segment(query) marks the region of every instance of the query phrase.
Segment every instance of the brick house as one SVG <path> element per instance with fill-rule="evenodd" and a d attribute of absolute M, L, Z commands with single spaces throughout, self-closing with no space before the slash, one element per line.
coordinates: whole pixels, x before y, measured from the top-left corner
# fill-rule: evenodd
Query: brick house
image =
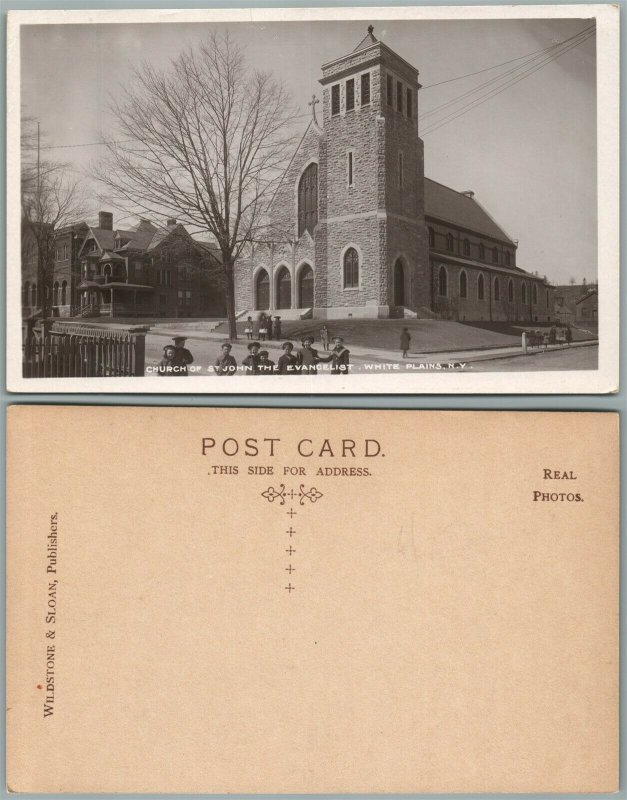
<path fill-rule="evenodd" d="M 516 266 L 516 244 L 469 192 L 458 192 L 424 177 L 423 143 L 418 134 L 418 71 L 374 36 L 372 26 L 354 51 L 322 66 L 322 121 L 318 121 L 313 98 L 313 118 L 294 153 L 268 209 L 267 241 L 257 244 L 236 266 L 235 296 L 237 314 L 270 309 L 288 319 L 311 315 L 317 318 L 385 317 L 427 313 L 458 320 L 550 321 L 553 310 L 552 290 L 545 280 Z"/>
<path fill-rule="evenodd" d="M 78 285 L 80 281 L 80 273 L 78 254 L 83 241 L 88 231 L 87 223 L 82 222 L 50 232 L 54 239 L 52 246 L 54 260 L 49 270 L 43 270 L 39 265 L 37 242 L 34 235 L 27 224 L 23 223 L 22 242 L 22 317 L 28 317 L 37 313 L 43 305 L 43 292 L 47 295 L 53 316 L 70 316 L 72 308 L 78 303 Z"/>
<path fill-rule="evenodd" d="M 219 267 L 221 254 L 214 246 L 193 239 L 182 225 L 171 219 L 161 228 L 144 219 L 131 230 L 113 229 L 113 215 L 109 212 L 100 212 L 98 225 L 91 227 L 83 222 L 54 231 L 54 262 L 48 274 L 44 275 L 38 265 L 37 246 L 33 232 L 24 224 L 22 234 L 22 314 L 24 318 L 41 313 L 43 292 L 47 293 L 51 315 L 60 317 L 89 316 L 209 317 L 225 315 L 225 303 Z"/>
<path fill-rule="evenodd" d="M 81 279 L 78 289 L 80 297 L 78 313 L 82 316 L 103 315 L 122 317 L 126 316 L 189 317 L 223 316 L 225 312 L 224 292 L 219 278 L 219 253 L 210 245 L 195 241 L 182 224 L 173 219 L 168 220 L 166 226 L 160 228 L 144 218 L 132 229 L 113 229 L 113 214 L 100 211 L 98 227 L 90 227 L 79 251 Z"/>

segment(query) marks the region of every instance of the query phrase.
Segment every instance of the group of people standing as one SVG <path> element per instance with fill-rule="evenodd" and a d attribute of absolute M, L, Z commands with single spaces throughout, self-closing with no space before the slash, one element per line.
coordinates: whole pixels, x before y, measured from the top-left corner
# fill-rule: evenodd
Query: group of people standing
<path fill-rule="evenodd" d="M 276 340 L 281 339 L 281 317 L 277 316 L 273 317 L 262 312 L 256 320 L 248 315 L 244 331 L 248 340 L 258 340 L 262 341 L 275 339 Z"/>
<path fill-rule="evenodd" d="M 186 337 L 180 336 L 174 336 L 172 345 L 166 345 L 163 349 L 163 356 L 157 367 L 157 373 L 161 376 L 188 376 L 188 365 L 192 364 L 194 359 L 189 349 L 185 347 L 186 341 Z"/>
<path fill-rule="evenodd" d="M 341 375 L 348 373 L 350 361 L 350 351 L 345 347 L 342 337 L 337 336 L 333 338 L 334 347 L 328 355 L 322 355 L 313 347 L 314 341 L 313 336 L 304 336 L 299 349 L 294 352 L 294 344 L 290 341 L 283 342 L 282 353 L 276 363 L 270 359 L 268 350 L 262 349 L 259 341 L 248 342 L 249 355 L 242 359 L 243 375 L 266 375 L 270 374 L 289 375 L 316 374 L 318 363 L 331 363 L 331 374 Z M 219 375 L 235 375 L 239 369 L 236 360 L 231 354 L 232 346 L 230 342 L 223 342 L 220 354 L 214 365 L 215 373 Z"/>

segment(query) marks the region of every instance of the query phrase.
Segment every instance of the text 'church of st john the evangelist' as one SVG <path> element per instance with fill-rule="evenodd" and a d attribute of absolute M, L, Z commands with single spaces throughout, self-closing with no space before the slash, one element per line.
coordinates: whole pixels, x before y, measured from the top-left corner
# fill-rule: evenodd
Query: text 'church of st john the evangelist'
<path fill-rule="evenodd" d="M 516 267 L 516 244 L 468 192 L 458 192 L 424 177 L 423 141 L 418 137 L 418 71 L 374 36 L 372 26 L 354 51 L 322 66 L 322 128 L 314 113 L 273 198 L 268 210 L 268 243 L 256 244 L 247 259 L 239 260 L 236 271 L 236 310 L 239 316 L 269 310 L 287 319 L 313 316 L 320 319 L 428 316 L 471 321 L 551 321 L 552 291 L 543 279 Z"/>

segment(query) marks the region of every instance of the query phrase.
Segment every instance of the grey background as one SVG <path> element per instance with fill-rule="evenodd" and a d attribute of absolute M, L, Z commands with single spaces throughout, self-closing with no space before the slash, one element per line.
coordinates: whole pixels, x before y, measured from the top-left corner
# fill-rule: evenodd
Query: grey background
<path fill-rule="evenodd" d="M 576 395 L 572 396 L 504 395 L 495 396 L 447 395 L 411 396 L 270 396 L 197 395 L 61 394 L 49 395 L 7 394 L 6 389 L 6 353 L 3 345 L 2 360 L 2 377 L 0 393 L 2 437 L 5 443 L 6 408 L 10 404 L 34 403 L 38 404 L 216 407 L 362 408 L 405 409 L 590 411 L 621 412 L 621 459 L 626 453 L 627 434 L 622 414 L 626 409 L 626 394 L 624 388 L 617 394 L 606 396 Z M 198 2 L 194 0 L 130 0 L 126 2 L 77 2 L 70 0 L 59 2 L 0 0 L 0 18 L 3 51 L 6 56 L 6 12 L 10 9 L 80 9 L 167 8 L 316 7 L 336 5 L 329 0 L 325 2 L 257 2 L 250 0 L 239 2 Z M 625 654 L 625 590 L 621 594 L 621 734 L 625 720 L 625 703 L 622 691 L 627 673 Z M 350 1 L 344 0 L 343 6 L 387 6 L 450 5 L 467 6 L 478 5 L 462 0 L 452 0 L 448 3 L 431 0 L 427 3 Z M 621 89 L 621 200 L 625 197 L 625 173 L 626 87 L 623 79 Z M 6 241 L 5 209 L 6 187 L 6 145 L 4 136 L 1 141 L 2 153 L 2 175 L 0 229 L 3 245 Z M 625 374 L 627 351 L 625 345 L 625 309 L 624 294 L 621 288 L 620 361 L 621 385 Z M 627 0 L 616 0 L 621 12 L 621 75 L 625 75 L 627 52 L 625 41 L 625 14 L 627 10 Z M 627 487 L 623 471 L 621 478 L 621 573 L 624 565 L 625 502 L 627 498 Z M 621 775 L 620 792 L 615 795 L 594 795 L 594 797 L 627 797 L 624 775 L 626 762 L 625 737 L 621 735 L 620 753 Z M 623 205 L 621 232 L 621 286 L 626 277 L 624 206 Z M 0 291 L 0 331 L 6 331 L 6 287 L 3 279 Z M 0 90 L 6 110 L 6 57 L 0 62 Z M 516 798 L 582 798 L 588 795 L 521 795 Z M 6 787 L 4 758 L 1 766 L 0 797 L 9 797 Z M 5 608 L 3 591 L 0 623 L 3 641 L 5 637 Z M 68 795 L 33 795 L 25 794 L 12 797 L 64 797 Z M 91 796 L 116 799 L 135 795 L 103 795 Z M 1 726 L 0 743 L 4 752 L 4 725 Z M 459 800 L 482 795 L 452 795 Z M 390 799 L 396 795 L 368 795 L 369 798 L 382 797 Z M 3 504 L 6 498 L 4 479 L 1 488 Z M 527 0 L 524 5 L 543 5 L 532 0 Z M 422 798 L 430 795 L 401 795 L 405 797 Z M 212 795 L 211 797 L 230 798 L 234 795 Z M 485 0 L 480 5 L 500 5 Z M 259 798 L 271 798 L 275 795 L 254 795 Z M 4 681 L 1 689 L 4 706 Z M 158 795 L 163 799 L 176 795 Z M 330 795 L 306 795 L 311 798 Z M 496 799 L 506 795 L 489 795 Z"/>

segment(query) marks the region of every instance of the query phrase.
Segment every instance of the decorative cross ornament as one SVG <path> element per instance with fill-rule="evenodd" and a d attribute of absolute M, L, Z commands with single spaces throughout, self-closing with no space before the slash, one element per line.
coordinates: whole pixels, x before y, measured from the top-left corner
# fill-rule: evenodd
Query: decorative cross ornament
<path fill-rule="evenodd" d="M 312 109 L 313 120 L 317 125 L 316 110 L 316 106 L 320 101 L 317 99 L 315 94 L 313 94 L 312 99 L 308 104 Z"/>

